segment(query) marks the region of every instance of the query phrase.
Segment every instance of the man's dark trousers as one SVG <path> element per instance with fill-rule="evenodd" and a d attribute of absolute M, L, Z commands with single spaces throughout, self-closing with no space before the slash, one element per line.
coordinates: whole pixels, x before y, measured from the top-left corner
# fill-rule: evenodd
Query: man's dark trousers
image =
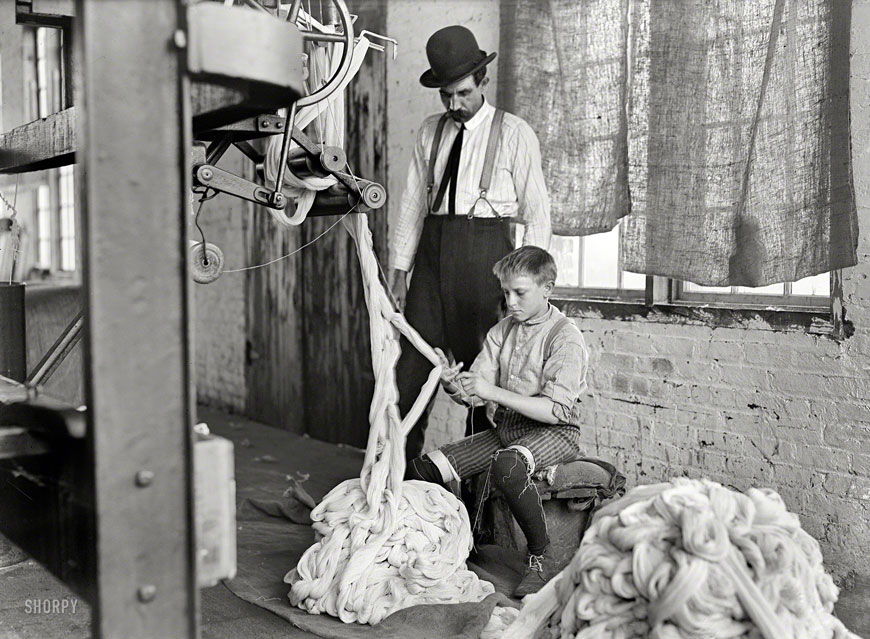
<path fill-rule="evenodd" d="M 429 215 L 425 219 L 406 302 L 405 317 L 429 345 L 451 352 L 457 362 L 463 362 L 466 371 L 480 351 L 487 332 L 499 319 L 502 294 L 500 283 L 492 272 L 494 264 L 513 249 L 509 221 L 495 218 L 468 218 L 464 215 Z M 402 351 L 396 370 L 400 413 L 404 416 L 410 409 L 432 368 L 431 364 L 402 337 Z M 420 456 L 423 447 L 429 410 L 427 410 L 408 435 L 406 446 L 407 460 Z M 470 412 L 465 434 L 488 428 L 488 423 L 483 409 L 474 409 L 472 425 Z"/>

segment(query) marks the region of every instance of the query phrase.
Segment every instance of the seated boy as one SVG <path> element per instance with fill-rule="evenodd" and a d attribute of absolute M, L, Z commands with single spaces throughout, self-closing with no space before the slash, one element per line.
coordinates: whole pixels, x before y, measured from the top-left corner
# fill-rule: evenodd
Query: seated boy
<path fill-rule="evenodd" d="M 539 590 L 556 572 L 540 497 L 529 476 L 536 470 L 575 458 L 580 450 L 579 400 L 586 387 L 585 378 L 588 355 L 582 335 L 573 323 L 548 301 L 557 275 L 555 261 L 547 251 L 533 246 L 524 246 L 505 256 L 493 268 L 504 292 L 508 315 L 489 330 L 482 350 L 468 371 L 456 374 L 462 363 L 451 368 L 441 352 L 446 372 L 441 381 L 452 398 L 477 406 L 497 407 L 493 417 L 496 428 L 477 433 L 412 460 L 407 468 L 407 478 L 435 482 L 446 486 L 482 472 L 489 472 L 489 483 L 501 492 L 528 542 L 528 565 L 514 595 L 520 597 Z"/>

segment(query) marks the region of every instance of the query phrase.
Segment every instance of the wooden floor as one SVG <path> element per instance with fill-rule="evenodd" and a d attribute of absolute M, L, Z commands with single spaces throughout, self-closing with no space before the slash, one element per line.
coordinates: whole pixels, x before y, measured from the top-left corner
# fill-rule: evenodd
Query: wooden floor
<path fill-rule="evenodd" d="M 248 497 L 277 498 L 261 488 L 279 475 L 283 478 L 289 468 L 311 475 L 304 487 L 318 500 L 338 482 L 358 475 L 362 460 L 362 451 L 293 435 L 234 415 L 201 409 L 198 421 L 206 421 L 213 433 L 232 440 L 235 445 L 237 499 L 241 501 Z M 86 604 L 33 560 L 0 569 L 0 639 L 86 639 L 90 637 L 90 610 Z M 297 629 L 284 619 L 266 610 L 242 600 L 221 585 L 201 590 L 201 636 L 205 639 L 240 639 L 250 637 L 261 639 L 297 639 L 315 637 Z"/>

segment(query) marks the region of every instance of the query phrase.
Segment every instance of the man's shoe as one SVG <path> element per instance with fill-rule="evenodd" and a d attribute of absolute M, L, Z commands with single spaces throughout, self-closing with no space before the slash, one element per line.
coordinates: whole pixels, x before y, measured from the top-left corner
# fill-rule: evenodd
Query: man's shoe
<path fill-rule="evenodd" d="M 521 598 L 538 591 L 551 579 L 559 572 L 556 568 L 555 560 L 552 553 L 551 546 L 548 546 L 541 555 L 528 554 L 528 563 L 524 570 L 523 577 L 513 593 L 514 598 Z"/>

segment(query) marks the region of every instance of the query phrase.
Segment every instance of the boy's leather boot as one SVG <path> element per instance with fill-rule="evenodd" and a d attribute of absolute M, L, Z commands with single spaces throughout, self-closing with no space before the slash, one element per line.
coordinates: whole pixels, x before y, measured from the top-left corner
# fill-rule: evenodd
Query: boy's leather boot
<path fill-rule="evenodd" d="M 513 593 L 514 598 L 521 598 L 529 594 L 537 592 L 542 587 L 559 572 L 556 568 L 556 563 L 553 555 L 552 546 L 548 546 L 541 555 L 528 554 L 528 562 L 524 570 L 523 577 Z"/>

